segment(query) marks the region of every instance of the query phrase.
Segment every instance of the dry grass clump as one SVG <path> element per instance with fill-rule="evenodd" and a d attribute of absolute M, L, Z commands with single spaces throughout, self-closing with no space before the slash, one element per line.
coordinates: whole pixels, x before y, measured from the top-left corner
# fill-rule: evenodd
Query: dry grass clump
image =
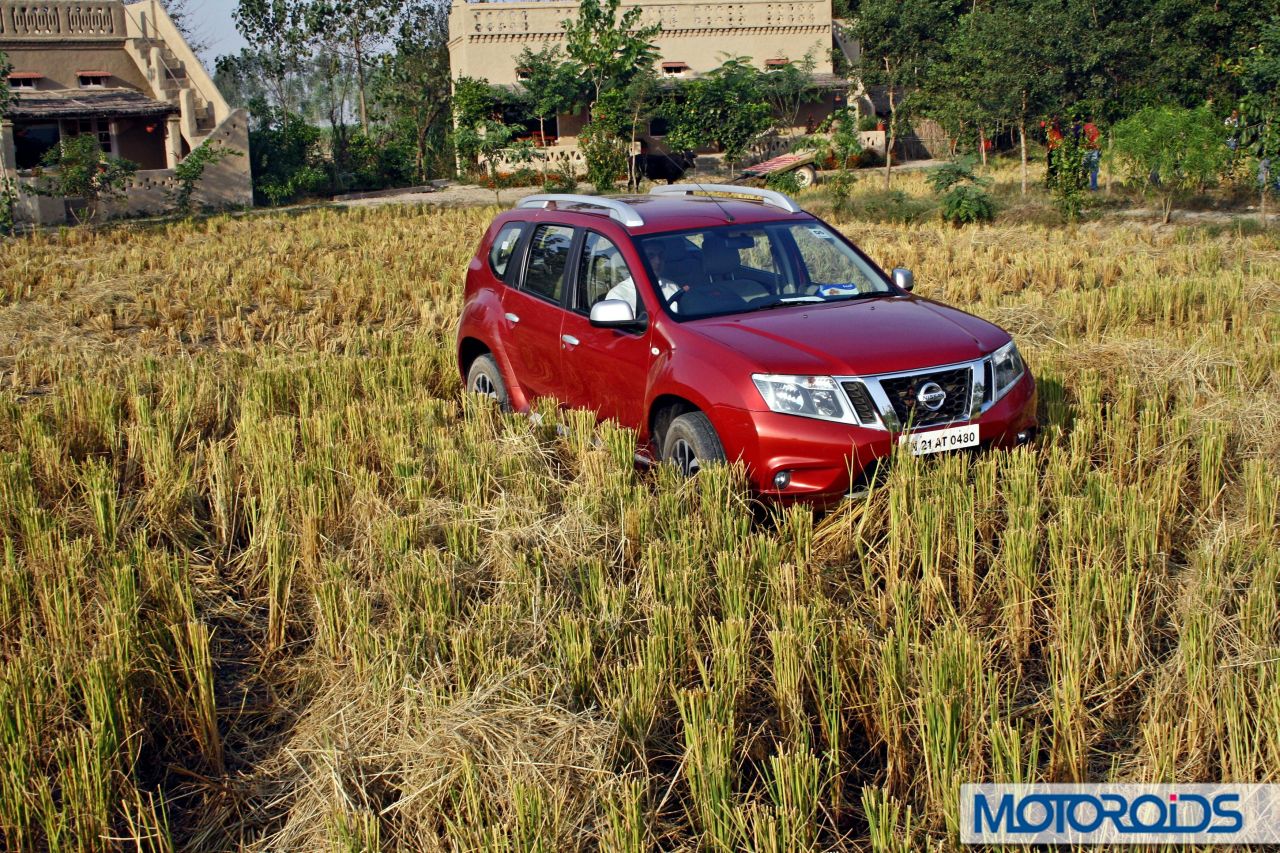
<path fill-rule="evenodd" d="M 708 470 L 693 483 L 632 468 L 633 434 L 544 403 L 537 418 L 505 416 L 460 395 L 451 342 L 465 262 L 492 212 L 365 209 L 44 235 L 7 245 L 0 263 L 0 831 L 6 849 L 708 850 L 951 849 L 958 845 L 958 783 L 973 780 L 1276 781 L 1280 759 L 1280 440 L 1276 237 L 1093 224 L 1070 232 L 1011 225 L 967 230 L 840 223 L 878 260 L 916 269 L 920 290 L 1010 326 L 1040 379 L 1046 434 L 1019 452 L 893 460 L 882 485 L 830 515 L 751 507 L 736 469 Z"/>

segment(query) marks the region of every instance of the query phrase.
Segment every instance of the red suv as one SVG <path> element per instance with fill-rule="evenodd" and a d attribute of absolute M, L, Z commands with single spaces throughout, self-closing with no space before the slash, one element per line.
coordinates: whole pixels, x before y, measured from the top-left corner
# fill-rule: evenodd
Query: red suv
<path fill-rule="evenodd" d="M 649 195 L 623 198 L 536 194 L 493 221 L 468 269 L 457 356 L 465 387 L 519 410 L 540 396 L 597 412 L 639 432 L 638 460 L 670 462 L 691 475 L 705 462 L 742 459 L 759 494 L 826 503 L 845 494 L 870 463 L 904 441 L 918 454 L 979 446 L 1011 446 L 1031 440 L 1036 424 L 1036 386 L 1008 333 L 982 319 L 912 294 L 912 273 L 899 267 L 889 276 L 838 232 L 780 193 L 743 187 L 688 184 L 656 187 Z"/>

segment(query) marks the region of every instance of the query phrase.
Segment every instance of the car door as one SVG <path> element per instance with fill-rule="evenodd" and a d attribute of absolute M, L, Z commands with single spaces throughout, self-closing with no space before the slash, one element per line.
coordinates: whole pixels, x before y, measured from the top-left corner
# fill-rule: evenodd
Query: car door
<path fill-rule="evenodd" d="M 563 397 L 564 388 L 561 379 L 561 328 L 565 313 L 562 304 L 568 285 L 575 232 L 571 226 L 549 223 L 535 225 L 529 241 L 515 288 L 505 288 L 503 296 L 506 352 L 517 381 L 529 399 L 540 397 Z"/>
<path fill-rule="evenodd" d="M 650 352 L 651 323 L 642 293 L 649 291 L 646 273 L 636 258 L 627 259 L 614 241 L 594 231 L 585 231 L 577 259 L 570 310 L 565 313 L 561 334 L 564 346 L 562 368 L 567 388 L 566 402 L 573 406 L 594 410 L 603 419 L 614 419 L 629 427 L 638 428 L 643 418 L 649 367 L 652 359 Z M 642 321 L 634 329 L 596 328 L 589 323 L 590 308 L 628 278 L 633 283 L 638 315 Z"/>

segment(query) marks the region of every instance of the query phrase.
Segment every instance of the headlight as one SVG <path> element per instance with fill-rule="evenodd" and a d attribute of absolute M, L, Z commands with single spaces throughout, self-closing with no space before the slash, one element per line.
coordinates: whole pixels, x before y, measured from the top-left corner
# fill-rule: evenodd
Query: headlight
<path fill-rule="evenodd" d="M 830 376 L 767 375 L 755 374 L 751 377 L 768 407 L 775 412 L 835 421 L 848 421 L 852 420 L 845 403 L 843 391 Z"/>
<path fill-rule="evenodd" d="M 1000 398 L 1020 379 L 1025 371 L 1025 367 L 1014 342 L 1011 341 L 990 356 L 993 370 L 994 394 L 992 400 Z"/>

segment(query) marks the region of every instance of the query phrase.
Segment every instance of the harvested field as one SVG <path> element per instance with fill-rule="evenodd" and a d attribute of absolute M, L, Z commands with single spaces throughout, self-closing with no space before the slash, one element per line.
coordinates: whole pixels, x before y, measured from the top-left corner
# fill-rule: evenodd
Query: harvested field
<path fill-rule="evenodd" d="M 930 224 L 837 223 L 885 266 L 912 266 L 921 292 L 1008 327 L 1040 382 L 1045 431 L 1037 445 L 1016 452 L 898 460 L 881 486 L 832 514 L 752 508 L 733 469 L 710 469 L 690 483 L 633 469 L 631 433 L 544 405 L 541 419 L 501 414 L 461 395 L 452 348 L 465 264 L 494 209 L 359 208 L 48 233 L 0 245 L 0 843 L 11 850 L 913 850 L 958 848 L 958 785 L 965 781 L 1280 781 L 1280 233 L 1095 223 L 1072 229 L 1013 223 L 961 230 Z"/>

